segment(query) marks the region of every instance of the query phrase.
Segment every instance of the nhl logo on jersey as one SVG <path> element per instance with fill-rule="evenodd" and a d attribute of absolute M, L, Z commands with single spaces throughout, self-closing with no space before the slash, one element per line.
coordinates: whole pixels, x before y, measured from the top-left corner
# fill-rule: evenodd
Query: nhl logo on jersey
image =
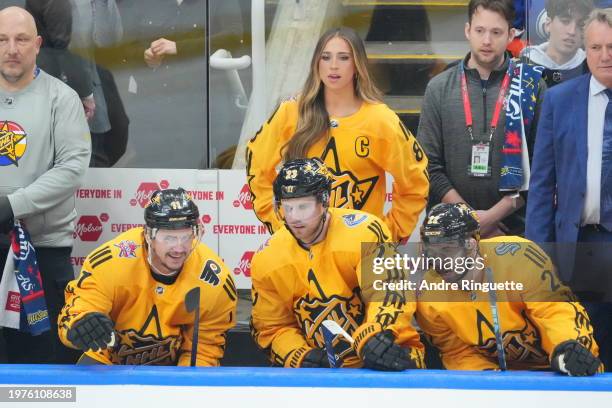
<path fill-rule="evenodd" d="M 310 293 L 298 299 L 294 304 L 293 312 L 299 327 L 310 345 L 321 348 L 325 348 L 325 343 L 322 322 L 329 319 L 334 321 L 347 332 L 351 334 L 362 324 L 364 316 L 364 306 L 356 291 L 352 293 L 350 298 L 336 295 L 328 297 L 321 290 L 318 295 Z M 337 356 L 341 360 L 353 359 L 357 358 L 353 347 L 343 336 L 337 335 L 332 342 Z M 311 270 L 308 277 L 315 287 L 321 288 Z"/>
<path fill-rule="evenodd" d="M 156 336 L 152 334 L 144 334 L 137 332 L 133 329 L 119 331 L 120 344 L 111 351 L 111 359 L 114 364 L 123 365 L 167 365 L 176 364 L 183 339 L 179 336 Z"/>
<path fill-rule="evenodd" d="M 325 148 L 321 158 L 326 164 L 330 173 L 334 179 L 332 186 L 330 201 L 330 205 L 337 208 L 352 208 L 360 210 L 366 203 L 377 182 L 379 177 L 375 175 L 371 177 L 360 179 L 351 171 L 343 169 L 340 165 L 341 159 L 336 144 L 336 140 L 332 137 Z"/>

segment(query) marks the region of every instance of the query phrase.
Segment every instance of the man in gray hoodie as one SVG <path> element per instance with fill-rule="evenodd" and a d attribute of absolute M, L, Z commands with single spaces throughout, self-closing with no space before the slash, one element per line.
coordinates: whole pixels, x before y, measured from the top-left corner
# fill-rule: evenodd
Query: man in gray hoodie
<path fill-rule="evenodd" d="M 528 59 L 531 63 L 546 67 L 543 73 L 543 77 L 549 87 L 564 81 L 581 75 L 588 72 L 588 68 L 586 64 L 586 55 L 583 49 L 583 27 L 584 21 L 593 8 L 592 0 L 547 0 L 545 6 L 546 14 L 545 29 L 549 35 L 549 41 L 535 46 L 526 47 L 522 52 L 521 56 Z"/>
<path fill-rule="evenodd" d="M 52 330 L 35 337 L 12 329 L 2 329 L 2 336 L 6 343 L 8 362 L 23 363 L 61 362 L 67 355 L 57 336 L 57 317 L 64 302 L 63 291 L 67 282 L 73 278 L 70 256 L 73 241 L 74 221 L 76 215 L 74 194 L 85 173 L 91 153 L 90 135 L 82 104 L 76 93 L 61 81 L 50 76 L 35 65 L 42 40 L 38 35 L 33 17 L 22 8 L 10 7 L 0 10 L 0 265 L 4 266 L 8 251 L 9 241 L 7 232 L 12 228 L 14 218 L 20 220 L 29 232 L 35 249 Z"/>

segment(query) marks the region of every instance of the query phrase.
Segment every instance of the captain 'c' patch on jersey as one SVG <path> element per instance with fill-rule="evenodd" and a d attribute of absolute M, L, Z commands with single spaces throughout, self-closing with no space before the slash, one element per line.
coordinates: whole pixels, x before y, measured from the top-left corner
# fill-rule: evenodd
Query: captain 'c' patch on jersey
<path fill-rule="evenodd" d="M 25 153 L 27 146 L 27 137 L 25 130 L 17 123 L 5 120 L 5 121 L 0 122 L 0 166 L 5 166 L 14 165 L 18 167 L 18 163 Z"/>
<path fill-rule="evenodd" d="M 369 139 L 365 136 L 360 136 L 356 138 L 355 143 L 355 152 L 358 157 L 364 158 L 368 157 L 368 156 L 370 152 L 370 147 L 369 149 L 370 144 Z"/>

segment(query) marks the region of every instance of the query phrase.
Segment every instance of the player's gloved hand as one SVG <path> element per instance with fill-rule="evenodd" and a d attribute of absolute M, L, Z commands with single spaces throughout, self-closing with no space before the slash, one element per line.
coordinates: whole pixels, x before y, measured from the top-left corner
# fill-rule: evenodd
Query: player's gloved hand
<path fill-rule="evenodd" d="M 361 352 L 365 368 L 370 368 L 375 370 L 388 371 L 402 371 L 406 369 L 417 368 L 416 364 L 409 356 L 408 350 L 394 343 L 395 338 L 393 334 L 390 330 L 386 330 L 378 333 L 369 339 L 364 345 Z"/>
<path fill-rule="evenodd" d="M 321 349 L 316 348 L 307 352 L 303 359 L 300 367 L 305 368 L 329 368 L 329 362 L 328 357 L 326 351 Z"/>
<path fill-rule="evenodd" d="M 93 312 L 87 314 L 71 326 L 66 336 L 70 342 L 79 349 L 83 351 L 105 349 L 114 345 L 115 341 L 114 325 L 111 319 L 107 316 L 98 312 Z"/>
<path fill-rule="evenodd" d="M 589 350 L 575 340 L 570 340 L 559 344 L 554 349 L 551 360 L 551 366 L 555 371 L 566 374 L 570 376 L 591 376 L 596 373 L 601 363 L 600 359 L 592 354 Z"/>
<path fill-rule="evenodd" d="M 13 225 L 13 220 L 14 214 L 11 206 L 8 197 L 4 196 L 0 198 L 0 233 L 8 233 L 11 229 Z"/>

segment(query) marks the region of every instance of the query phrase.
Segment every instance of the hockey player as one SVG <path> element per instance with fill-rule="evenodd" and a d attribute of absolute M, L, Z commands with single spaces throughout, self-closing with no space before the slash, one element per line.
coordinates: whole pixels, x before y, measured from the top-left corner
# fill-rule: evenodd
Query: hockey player
<path fill-rule="evenodd" d="M 160 365 L 185 365 L 218 366 L 224 352 L 226 331 L 235 325 L 236 289 L 230 273 L 220 258 L 200 241 L 199 211 L 189 194 L 180 188 L 155 191 L 145 211 L 145 227 L 134 228 L 103 244 L 92 252 L 86 259 L 79 277 L 68 284 L 65 294 L 66 303 L 59 317 L 59 335 L 64 344 L 84 351 L 79 364 Z M 199 321 L 199 325 L 194 328 L 194 321 Z"/>
<path fill-rule="evenodd" d="M 334 177 L 330 199 L 330 207 L 350 208 L 369 212 L 384 220 L 391 232 L 394 241 L 399 241 L 410 236 L 426 203 L 428 192 L 427 159 L 415 137 L 406 129 L 397 115 L 384 103 L 367 69 L 367 58 L 363 42 L 353 29 L 342 27 L 330 29 L 321 36 L 314 50 L 309 73 L 299 96 L 281 104 L 248 144 L 246 154 L 247 176 L 256 214 L 272 233 L 284 224 L 274 215 L 272 186 L 279 163 L 302 157 L 318 157 L 325 163 Z M 393 176 L 393 206 L 387 214 L 383 214 L 386 192 L 386 171 Z"/>
<path fill-rule="evenodd" d="M 557 280 L 551 261 L 541 249 L 531 241 L 517 237 L 500 237 L 481 241 L 479 237 L 479 224 L 473 209 L 464 204 L 444 204 L 435 205 L 426 218 L 421 229 L 423 252 L 429 261 L 439 258 L 450 258 L 456 262 L 461 258 L 464 266 L 468 259 L 474 259 L 472 267 L 459 269 L 433 262 L 433 267 L 426 272 L 419 288 L 423 288 L 423 282 L 431 283 L 442 282 L 458 284 L 454 289 L 447 289 L 442 293 L 426 288 L 418 292 L 417 321 L 422 329 L 440 351 L 444 366 L 448 369 L 476 370 L 497 369 L 550 369 L 573 376 L 592 375 L 602 369 L 589 318 L 581 305 L 575 301 L 570 290 Z M 485 283 L 497 286 L 497 290 L 481 291 L 473 288 Z M 500 285 L 513 283 L 513 289 L 499 290 Z"/>
<path fill-rule="evenodd" d="M 362 243 L 381 243 L 389 240 L 391 234 L 383 222 L 375 216 L 357 210 L 329 208 L 330 192 L 333 179 L 325 165 L 317 159 L 295 159 L 284 164 L 273 184 L 275 208 L 285 225 L 272 236 L 253 257 L 251 268 L 253 289 L 252 334 L 257 344 L 268 352 L 273 365 L 288 367 L 329 367 L 322 323 L 326 320 L 333 320 L 352 337 L 353 341 L 337 335 L 333 340 L 333 352 L 344 367 L 365 367 L 382 370 L 400 370 L 423 367 L 423 347 L 415 330 L 410 324 L 415 308 L 414 302 L 406 299 L 402 293 L 385 292 L 378 301 L 366 302 L 360 287 L 360 264 L 362 257 Z"/>

